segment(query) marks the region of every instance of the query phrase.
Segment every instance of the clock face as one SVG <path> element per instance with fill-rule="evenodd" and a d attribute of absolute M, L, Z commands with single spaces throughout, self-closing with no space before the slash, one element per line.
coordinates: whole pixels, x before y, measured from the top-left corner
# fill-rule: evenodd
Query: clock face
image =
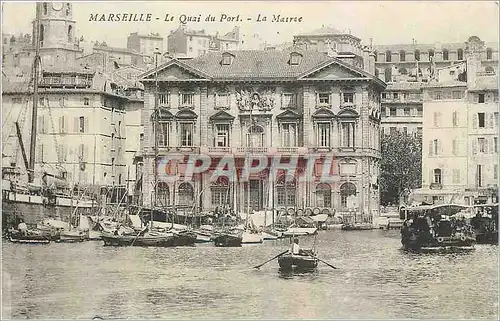
<path fill-rule="evenodd" d="M 56 11 L 58 11 L 62 10 L 62 9 L 64 5 L 62 2 L 56 2 L 52 4 L 52 8 Z"/>

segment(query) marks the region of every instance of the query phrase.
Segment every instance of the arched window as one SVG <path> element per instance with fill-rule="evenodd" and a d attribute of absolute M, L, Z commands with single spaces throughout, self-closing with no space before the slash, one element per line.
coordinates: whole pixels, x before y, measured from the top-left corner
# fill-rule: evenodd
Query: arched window
<path fill-rule="evenodd" d="M 495 71 L 493 67 L 489 66 L 488 65 L 485 69 L 485 72 L 489 74 L 493 74 L 494 76 L 495 72 Z"/>
<path fill-rule="evenodd" d="M 392 54 L 390 50 L 387 50 L 385 55 L 386 61 L 387 62 L 391 62 L 391 58 Z"/>
<path fill-rule="evenodd" d="M 71 25 L 68 28 L 67 38 L 68 36 L 68 42 L 72 42 L 73 36 L 73 28 Z"/>
<path fill-rule="evenodd" d="M 414 56 L 416 61 L 420 61 L 420 50 L 416 49 L 414 53 Z"/>
<path fill-rule="evenodd" d="M 492 60 L 492 50 L 491 48 L 487 48 L 486 51 L 486 59 L 488 60 Z"/>
<path fill-rule="evenodd" d="M 330 207 L 332 206 L 331 201 L 331 188 L 329 184 L 325 183 L 321 183 L 316 186 L 316 205 L 319 207 Z"/>
<path fill-rule="evenodd" d="M 249 126 L 247 140 L 248 147 L 263 147 L 264 141 L 264 130 L 261 126 L 255 125 L 254 125 L 250 127 Z"/>
<path fill-rule="evenodd" d="M 392 68 L 386 68 L 385 71 L 385 82 L 392 82 Z"/>
<path fill-rule="evenodd" d="M 178 186 L 178 192 L 179 200 L 178 204 L 181 205 L 192 206 L 194 201 L 194 191 L 192 185 L 186 182 L 183 183 Z"/>
<path fill-rule="evenodd" d="M 213 208 L 220 206 L 231 204 L 231 197 L 229 193 L 229 182 L 228 177 L 220 176 L 216 181 L 212 183 L 210 188 L 211 194 L 211 202 Z"/>
<path fill-rule="evenodd" d="M 439 184 L 441 184 L 442 180 L 442 173 L 441 169 L 434 169 L 434 183 Z"/>
<path fill-rule="evenodd" d="M 403 50 L 401 50 L 400 53 L 400 61 L 403 62 L 405 61 L 406 56 L 406 52 Z"/>
<path fill-rule="evenodd" d="M 399 69 L 399 73 L 402 75 L 407 75 L 408 72 L 406 68 L 402 67 L 400 68 Z"/>
<path fill-rule="evenodd" d="M 48 11 L 48 5 L 45 1 L 43 4 L 43 14 L 46 15 L 47 15 Z"/>
<path fill-rule="evenodd" d="M 43 45 L 44 37 L 44 27 L 41 23 L 39 30 L 39 41 L 41 45 Z"/>
<path fill-rule="evenodd" d="M 163 182 L 159 182 L 157 188 L 157 205 L 160 206 L 165 206 L 170 205 L 169 188 L 167 183 Z"/>
<path fill-rule="evenodd" d="M 348 182 L 341 185 L 340 190 L 341 202 L 341 206 L 345 208 L 350 208 L 354 207 L 355 203 L 354 205 L 351 200 L 353 200 L 356 195 L 356 186 L 352 183 Z"/>
<path fill-rule="evenodd" d="M 449 51 L 447 49 L 443 49 L 442 56 L 443 56 L 443 60 L 447 61 L 448 59 L 449 61 Z"/>
<path fill-rule="evenodd" d="M 296 193 L 296 183 L 295 178 L 289 177 L 286 181 L 284 174 L 277 179 L 276 184 L 277 202 L 277 206 L 291 207 L 295 206 L 296 198 L 295 199 Z"/>
<path fill-rule="evenodd" d="M 462 60 L 464 59 L 463 54 L 463 48 L 462 50 L 461 48 L 457 50 L 457 58 L 458 60 Z"/>

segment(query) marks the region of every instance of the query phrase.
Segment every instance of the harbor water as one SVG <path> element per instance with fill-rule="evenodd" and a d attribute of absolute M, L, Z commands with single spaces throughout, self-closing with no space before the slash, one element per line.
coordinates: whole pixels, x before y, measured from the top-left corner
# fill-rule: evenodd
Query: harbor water
<path fill-rule="evenodd" d="M 306 318 L 329 319 L 335 318 L 362 319 L 428 318 L 451 319 L 498 319 L 498 247 L 489 245 L 477 245 L 474 252 L 454 254 L 410 254 L 402 251 L 399 231 L 320 231 L 317 237 L 300 237 L 300 244 L 304 249 L 315 244 L 319 257 L 337 267 L 333 269 L 321 263 L 317 272 L 297 275 L 279 274 L 276 259 L 257 270 L 251 268 L 289 248 L 289 240 L 272 241 L 238 248 L 217 248 L 210 244 L 173 248 L 106 247 L 99 241 L 74 244 L 24 245 L 3 242 L 2 302 L 4 318 L 39 318 L 90 319 L 96 316 L 106 319 L 140 318 L 145 319 L 287 319 Z"/>

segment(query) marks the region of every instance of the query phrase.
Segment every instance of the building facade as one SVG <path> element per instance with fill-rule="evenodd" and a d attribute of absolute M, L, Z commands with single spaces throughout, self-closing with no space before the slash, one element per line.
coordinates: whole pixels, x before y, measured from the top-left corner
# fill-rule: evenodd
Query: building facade
<path fill-rule="evenodd" d="M 477 51 L 473 47 L 466 58 L 467 70 L 465 81 L 437 82 L 428 84 L 423 88 L 424 98 L 423 128 L 422 181 L 422 189 L 416 191 L 416 194 L 423 196 L 430 202 L 435 203 L 450 202 L 470 204 L 492 202 L 498 202 L 498 141 L 499 125 L 497 76 L 490 72 L 485 72 Z"/>
<path fill-rule="evenodd" d="M 153 57 L 156 49 L 157 49 L 161 52 L 165 51 L 164 50 L 164 39 L 159 34 L 155 34 L 141 35 L 136 32 L 130 34 L 127 39 L 127 48 L 135 51 L 145 56 Z"/>
<path fill-rule="evenodd" d="M 217 51 L 238 50 L 240 47 L 240 33 L 238 25 L 231 31 L 220 37 L 219 32 L 215 35 L 210 35 L 204 30 L 189 30 L 185 24 L 181 24 L 179 28 L 169 34 L 167 40 L 168 53 L 174 57 L 186 57 L 193 58 L 207 53 L 210 51 Z"/>
<path fill-rule="evenodd" d="M 424 102 L 422 97 L 424 85 L 432 81 L 447 82 L 458 80 L 464 81 L 468 71 L 464 67 L 468 56 L 474 47 L 474 53 L 482 69 L 477 71 L 487 74 L 494 75 L 498 73 L 498 43 L 486 43 L 477 37 L 473 36 L 463 43 L 417 44 L 414 40 L 413 44 L 387 45 L 378 45 L 373 47 L 376 52 L 375 73 L 379 78 L 388 84 L 386 92 L 382 93 L 383 112 L 382 125 L 384 133 L 389 133 L 393 130 L 412 132 L 419 135 L 423 127 L 422 111 Z"/>
<path fill-rule="evenodd" d="M 142 193 L 145 207 L 171 205 L 192 207 L 195 203 L 198 211 L 210 210 L 222 205 L 229 205 L 239 212 L 251 210 L 316 207 L 340 213 L 356 213 L 370 219 L 379 212 L 379 195 L 377 182 L 380 154 L 379 140 L 380 124 L 380 93 L 386 85 L 369 73 L 323 53 L 296 49 L 289 51 L 250 51 L 212 52 L 191 60 L 182 61 L 174 59 L 143 75 L 142 81 L 145 85 L 144 126 Z M 267 166 L 262 173 L 250 175 L 249 183 L 240 179 L 246 157 L 260 156 L 267 160 L 277 154 L 286 160 L 297 159 L 298 169 L 290 183 L 286 183 L 283 170 L 270 176 Z M 334 154 L 334 160 L 331 170 L 337 174 L 337 181 L 321 182 L 322 163 L 314 163 L 314 179 L 302 181 L 307 172 L 304 157 Z M 183 182 L 189 157 L 198 154 L 208 155 L 212 161 L 207 171 Z M 236 181 L 221 179 L 210 181 L 219 160 L 229 155 L 234 158 Z M 165 171 L 179 174 L 181 179 L 174 182 L 158 180 L 159 169 L 155 163 L 156 155 L 159 163 L 162 157 L 179 157 L 179 161 L 167 163 Z M 155 104 L 156 80 L 158 81 L 158 105 Z M 158 127 L 156 133 L 156 146 L 153 127 L 156 122 Z"/>

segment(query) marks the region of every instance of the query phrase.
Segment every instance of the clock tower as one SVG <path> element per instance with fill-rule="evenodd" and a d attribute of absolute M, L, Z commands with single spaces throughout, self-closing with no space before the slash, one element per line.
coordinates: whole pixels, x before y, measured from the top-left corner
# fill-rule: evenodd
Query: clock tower
<path fill-rule="evenodd" d="M 73 7 L 72 3 L 66 2 L 42 2 L 36 4 L 36 8 L 39 12 L 40 22 L 39 30 L 40 50 L 40 55 L 44 64 L 53 65 L 56 63 L 67 62 L 71 63 L 83 50 L 79 48 L 79 42 L 75 35 L 75 31 L 76 22 L 73 18 Z M 37 21 L 33 21 L 33 39 L 35 39 L 34 34 Z"/>

